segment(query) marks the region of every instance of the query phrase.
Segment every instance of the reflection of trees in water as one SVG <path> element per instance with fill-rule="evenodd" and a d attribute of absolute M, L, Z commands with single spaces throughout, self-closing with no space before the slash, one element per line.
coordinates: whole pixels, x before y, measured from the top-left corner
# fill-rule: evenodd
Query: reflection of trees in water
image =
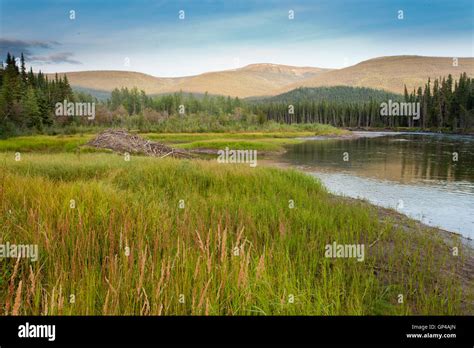
<path fill-rule="evenodd" d="M 466 142 L 451 138 L 432 138 L 435 136 L 404 135 L 395 137 L 391 136 L 376 138 L 363 138 L 351 140 L 334 140 L 312 141 L 296 145 L 288 150 L 286 157 L 296 164 L 304 164 L 325 167 L 354 170 L 363 174 L 377 177 L 404 181 L 412 179 L 438 180 L 439 179 L 451 181 L 461 180 L 474 181 L 474 175 L 470 168 L 474 167 L 473 151 L 474 143 L 470 141 Z M 344 151 L 349 153 L 349 162 L 343 162 Z M 453 152 L 458 152 L 458 162 L 453 161 Z"/>

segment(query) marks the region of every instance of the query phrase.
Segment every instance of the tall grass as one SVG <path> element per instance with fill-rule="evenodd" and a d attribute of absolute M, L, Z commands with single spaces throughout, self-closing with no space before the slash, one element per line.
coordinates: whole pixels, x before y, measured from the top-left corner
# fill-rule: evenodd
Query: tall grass
<path fill-rule="evenodd" d="M 0 157 L 0 243 L 39 244 L 40 256 L 37 262 L 21 259 L 3 259 L 0 263 L 0 309 L 4 314 L 65 315 L 76 314 L 203 315 L 315 315 L 416 314 L 455 314 L 472 313 L 472 294 L 463 284 L 460 275 L 463 259 L 463 247 L 458 257 L 452 257 L 449 243 L 436 236 L 435 232 L 413 226 L 410 232 L 378 217 L 377 209 L 365 203 L 344 200 L 332 196 L 313 178 L 294 171 L 197 161 L 135 157 L 126 162 L 122 156 L 107 154 L 23 154 L 21 161 L 15 162 L 13 153 L 2 153 Z M 332 259 L 324 257 L 325 245 L 333 242 L 365 245 L 366 253 L 363 263 L 350 258 Z M 70 200 L 75 200 L 75 208 L 70 207 Z M 399 294 L 403 295 L 403 303 L 398 302 Z M 293 199 L 294 209 L 288 206 Z"/>

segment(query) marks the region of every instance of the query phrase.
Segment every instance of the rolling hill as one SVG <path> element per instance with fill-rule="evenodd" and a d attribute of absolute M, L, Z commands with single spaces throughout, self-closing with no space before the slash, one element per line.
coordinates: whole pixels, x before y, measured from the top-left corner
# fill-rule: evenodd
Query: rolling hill
<path fill-rule="evenodd" d="M 460 73 L 465 72 L 471 77 L 474 77 L 474 58 L 459 58 L 457 67 L 453 66 L 453 59 L 444 57 L 400 56 L 392 56 L 390 57 L 383 57 L 367 60 L 353 66 L 328 72 L 323 75 L 313 77 L 287 85 L 279 90 L 274 91 L 275 94 L 279 94 L 301 87 L 341 86 L 362 87 L 367 87 L 377 89 L 381 89 L 396 93 L 403 93 L 405 84 L 409 92 L 418 87 L 424 85 L 429 78 L 434 78 L 451 74 L 457 79 Z"/>
<path fill-rule="evenodd" d="M 275 89 L 282 88 L 286 85 L 307 79 L 329 71 L 329 69 L 290 66 L 271 64 L 254 64 L 238 69 L 206 73 L 194 76 L 175 78 L 160 78 L 141 73 L 122 71 L 90 71 L 65 73 L 71 85 L 75 87 L 99 91 L 110 91 L 117 87 L 123 87 L 143 89 L 148 94 L 158 94 L 171 93 L 180 91 L 194 93 L 206 93 L 217 95 L 227 95 L 241 97 L 260 96 L 267 95 Z M 55 76 L 50 73 L 50 77 Z"/>
<path fill-rule="evenodd" d="M 409 91 L 426 83 L 428 77 L 434 78 L 451 74 L 456 78 L 462 72 L 466 72 L 470 77 L 474 77 L 474 58 L 459 58 L 457 66 L 453 66 L 453 59 L 447 57 L 392 56 L 371 59 L 349 67 L 335 70 L 310 67 L 300 67 L 272 64 L 254 64 L 238 69 L 204 73 L 199 75 L 175 78 L 163 78 L 135 72 L 121 71 L 91 71 L 59 73 L 67 75 L 70 83 L 73 87 L 97 91 L 109 92 L 115 88 L 125 87 L 143 89 L 148 95 L 172 93 L 180 91 L 201 94 L 207 92 L 214 95 L 228 95 L 241 98 L 254 97 L 275 96 L 302 87 L 344 86 L 380 89 L 395 93 L 403 93 L 405 83 Z"/>

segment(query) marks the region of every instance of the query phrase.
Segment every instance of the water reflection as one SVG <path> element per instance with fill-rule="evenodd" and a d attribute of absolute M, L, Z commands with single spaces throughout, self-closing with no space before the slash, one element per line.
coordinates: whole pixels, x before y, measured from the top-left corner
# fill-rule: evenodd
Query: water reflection
<path fill-rule="evenodd" d="M 289 147 L 287 153 L 283 156 L 283 160 L 294 164 L 325 171 L 347 172 L 362 176 L 405 183 L 424 182 L 430 184 L 436 183 L 463 182 L 462 189 L 474 193 L 474 141 L 474 137 L 463 136 L 406 134 L 391 135 L 373 138 L 362 138 L 350 140 L 313 140 Z M 345 152 L 348 157 L 348 161 L 344 161 Z"/>

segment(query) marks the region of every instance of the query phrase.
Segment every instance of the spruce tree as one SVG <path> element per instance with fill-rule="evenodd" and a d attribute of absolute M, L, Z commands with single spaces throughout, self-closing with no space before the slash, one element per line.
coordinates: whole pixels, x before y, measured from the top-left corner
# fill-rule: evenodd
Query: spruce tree
<path fill-rule="evenodd" d="M 26 92 L 25 96 L 22 103 L 22 107 L 24 114 L 25 119 L 26 117 L 26 122 L 25 122 L 28 127 L 34 127 L 41 131 L 42 127 L 41 116 L 36 96 L 35 91 L 32 87 L 29 87 Z"/>

